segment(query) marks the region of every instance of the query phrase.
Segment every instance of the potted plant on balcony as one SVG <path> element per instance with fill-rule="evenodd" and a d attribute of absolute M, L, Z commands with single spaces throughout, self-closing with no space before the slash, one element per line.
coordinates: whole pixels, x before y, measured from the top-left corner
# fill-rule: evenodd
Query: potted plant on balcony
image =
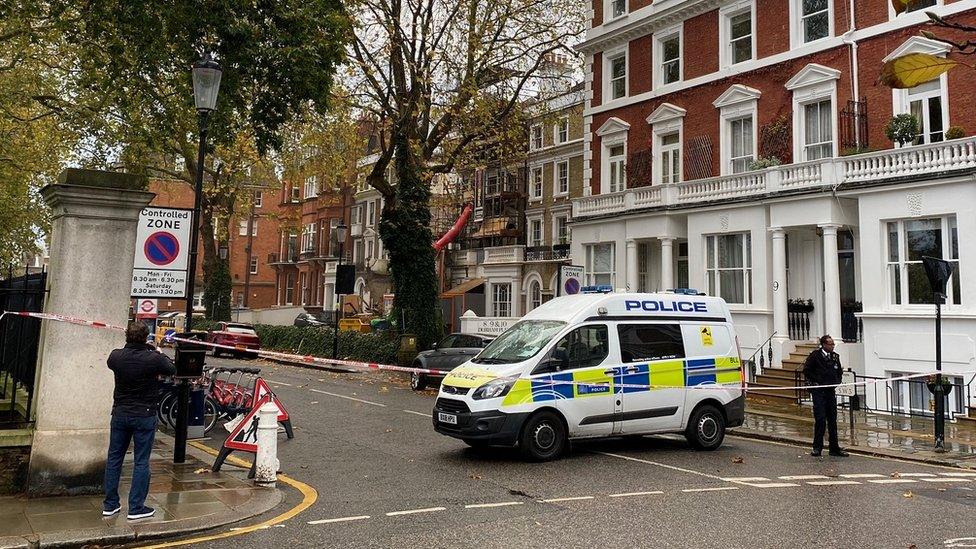
<path fill-rule="evenodd" d="M 945 137 L 947 140 L 958 139 L 966 137 L 966 132 L 962 127 L 958 126 L 950 126 L 945 133 Z"/>
<path fill-rule="evenodd" d="M 782 163 L 778 157 L 774 156 L 770 156 L 766 157 L 760 157 L 750 163 L 749 168 L 751 170 L 758 170 L 781 165 Z"/>
<path fill-rule="evenodd" d="M 788 300 L 788 312 L 806 313 L 811 313 L 814 309 L 813 299 L 793 298 Z"/>
<path fill-rule="evenodd" d="M 904 113 L 893 116 L 888 122 L 885 127 L 885 134 L 888 139 L 900 146 L 913 143 L 919 134 L 919 123 L 917 118 L 911 114 Z"/>

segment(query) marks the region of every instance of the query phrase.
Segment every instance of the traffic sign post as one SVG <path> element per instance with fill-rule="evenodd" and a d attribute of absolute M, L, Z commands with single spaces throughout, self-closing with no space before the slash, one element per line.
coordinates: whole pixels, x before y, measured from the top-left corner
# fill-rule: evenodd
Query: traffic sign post
<path fill-rule="evenodd" d="M 140 214 L 137 232 L 132 278 L 131 295 L 138 298 L 185 298 L 191 231 L 191 210 L 174 208 L 144 208 Z"/>

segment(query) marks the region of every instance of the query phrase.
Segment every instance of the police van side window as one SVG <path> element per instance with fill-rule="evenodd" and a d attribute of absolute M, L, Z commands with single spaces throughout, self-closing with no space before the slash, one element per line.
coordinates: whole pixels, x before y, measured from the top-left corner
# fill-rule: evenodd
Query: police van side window
<path fill-rule="evenodd" d="M 680 325 L 675 324 L 621 324 L 617 327 L 620 344 L 621 360 L 625 363 L 684 358 L 685 354 Z"/>
<path fill-rule="evenodd" d="M 575 329 L 560 340 L 553 349 L 548 364 L 542 364 L 540 369 L 537 373 L 567 370 L 599 366 L 609 354 L 608 333 L 607 325 L 589 325 Z"/>

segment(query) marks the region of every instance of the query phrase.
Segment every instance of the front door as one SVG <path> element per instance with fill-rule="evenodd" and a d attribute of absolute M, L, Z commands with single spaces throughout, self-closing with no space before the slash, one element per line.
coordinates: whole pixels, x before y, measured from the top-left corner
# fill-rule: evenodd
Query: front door
<path fill-rule="evenodd" d="M 541 393 L 544 399 L 552 399 L 556 407 L 566 418 L 571 436 L 578 437 L 608 436 L 615 433 L 615 414 L 618 410 L 619 395 L 614 394 L 613 381 L 613 371 L 608 366 L 613 363 L 610 351 L 608 326 L 602 324 L 579 326 L 560 339 L 550 353 L 548 361 L 540 365 L 545 371 L 541 376 L 533 376 L 533 387 L 534 401 L 538 402 Z"/>
<path fill-rule="evenodd" d="M 622 398 L 622 407 L 620 415 L 620 433 L 629 434 L 675 430 L 680 428 L 685 398 L 684 350 L 681 327 L 677 324 L 639 323 L 622 323 L 617 326 L 617 335 L 620 343 L 621 363 L 616 374 Z"/>

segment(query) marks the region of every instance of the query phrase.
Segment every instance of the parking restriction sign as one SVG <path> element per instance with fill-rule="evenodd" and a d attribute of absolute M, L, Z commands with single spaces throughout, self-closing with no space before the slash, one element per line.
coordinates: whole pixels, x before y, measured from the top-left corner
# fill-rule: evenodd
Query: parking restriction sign
<path fill-rule="evenodd" d="M 184 298 L 187 275 L 188 254 L 191 228 L 192 210 L 188 209 L 145 207 L 140 214 L 138 226 L 132 277 L 131 296 L 139 298 Z"/>

